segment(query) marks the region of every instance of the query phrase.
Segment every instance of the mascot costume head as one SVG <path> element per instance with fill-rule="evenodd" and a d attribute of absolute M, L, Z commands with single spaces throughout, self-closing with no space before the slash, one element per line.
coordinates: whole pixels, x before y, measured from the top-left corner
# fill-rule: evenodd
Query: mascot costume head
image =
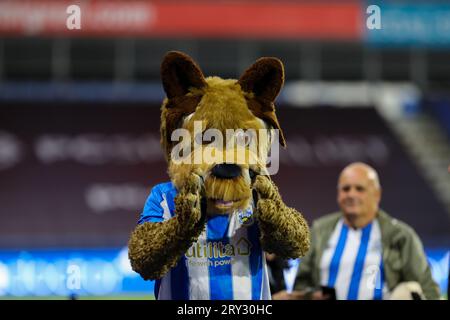
<path fill-rule="evenodd" d="M 170 181 L 156 185 L 148 198 L 138 224 L 131 236 L 129 244 L 129 256 L 133 269 L 145 279 L 156 279 L 155 298 L 163 299 L 270 299 L 264 252 L 274 253 L 283 258 L 296 258 L 304 255 L 309 247 L 309 229 L 302 215 L 296 210 L 285 205 L 275 185 L 268 175 L 267 163 L 271 145 L 276 142 L 286 147 L 286 142 L 275 112 L 274 101 L 281 89 L 284 81 L 283 63 L 275 58 L 261 58 L 245 71 L 239 80 L 205 77 L 196 63 L 184 53 L 173 51 L 166 54 L 161 67 L 162 83 L 167 96 L 162 105 L 161 122 L 161 142 L 168 164 Z"/>

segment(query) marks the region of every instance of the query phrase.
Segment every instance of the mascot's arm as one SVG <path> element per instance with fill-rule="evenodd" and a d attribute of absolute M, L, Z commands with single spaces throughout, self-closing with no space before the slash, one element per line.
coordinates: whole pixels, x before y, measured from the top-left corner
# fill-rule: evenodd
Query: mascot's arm
<path fill-rule="evenodd" d="M 258 195 L 257 208 L 256 210 L 260 229 L 262 246 L 265 251 L 276 254 L 282 258 L 297 258 L 305 255 L 309 249 L 310 243 L 310 239 L 309 228 L 301 213 L 294 209 L 286 206 L 282 200 L 277 188 L 273 182 L 266 177 L 262 176 L 257 176 L 254 184 L 254 188 Z"/>
<path fill-rule="evenodd" d="M 138 273 L 146 280 L 150 280 L 158 279 L 165 275 L 171 268 L 175 266 L 180 258 L 198 238 L 204 227 L 205 223 L 199 192 L 199 188 L 195 181 L 191 180 L 187 185 L 187 188 L 178 194 L 175 199 L 175 216 L 167 221 L 155 223 L 153 222 L 146 222 L 137 226 L 131 235 L 128 246 L 129 248 L 129 258 L 131 263 L 132 269 Z"/>

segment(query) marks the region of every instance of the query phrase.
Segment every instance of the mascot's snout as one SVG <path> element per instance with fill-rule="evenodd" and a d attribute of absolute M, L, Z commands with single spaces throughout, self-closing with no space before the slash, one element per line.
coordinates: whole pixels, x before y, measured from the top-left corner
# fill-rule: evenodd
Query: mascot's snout
<path fill-rule="evenodd" d="M 242 168 L 235 164 L 228 164 L 224 163 L 226 164 L 218 164 L 213 167 L 211 171 L 211 173 L 214 177 L 222 179 L 233 179 L 238 177 L 242 175 L 241 174 Z"/>

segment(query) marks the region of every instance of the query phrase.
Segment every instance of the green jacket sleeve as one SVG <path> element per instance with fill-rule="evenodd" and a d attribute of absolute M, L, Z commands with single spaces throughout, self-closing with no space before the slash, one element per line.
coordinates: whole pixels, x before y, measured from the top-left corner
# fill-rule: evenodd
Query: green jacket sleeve
<path fill-rule="evenodd" d="M 440 291 L 438 286 L 432 278 L 431 271 L 421 242 L 418 236 L 413 229 L 408 227 L 407 230 L 407 240 L 402 251 L 403 281 L 417 281 L 421 286 L 424 294 L 427 299 L 440 299 Z"/>
<path fill-rule="evenodd" d="M 297 274 L 294 287 L 295 290 L 303 290 L 309 287 L 313 287 L 317 284 L 314 283 L 314 274 L 316 266 L 314 264 L 315 259 L 314 258 L 317 250 L 316 248 L 317 246 L 315 226 L 314 224 L 311 229 L 311 233 L 310 234 L 311 238 L 311 242 L 310 249 L 306 255 L 300 260 L 300 265 Z"/>

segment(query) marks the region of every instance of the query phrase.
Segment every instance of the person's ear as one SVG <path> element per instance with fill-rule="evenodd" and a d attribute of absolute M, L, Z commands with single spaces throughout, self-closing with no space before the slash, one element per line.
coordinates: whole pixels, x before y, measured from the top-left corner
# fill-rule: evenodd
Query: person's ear
<path fill-rule="evenodd" d="M 380 186 L 377 190 L 377 199 L 379 204 L 381 201 L 382 193 L 382 189 Z"/>
<path fill-rule="evenodd" d="M 279 130 L 279 141 L 282 146 L 286 146 L 284 135 L 276 116 L 274 102 L 280 91 L 284 83 L 284 68 L 283 64 L 279 59 L 270 57 L 265 57 L 259 59 L 243 73 L 238 82 L 244 92 L 252 93 L 255 99 L 248 99 L 248 106 L 254 115 L 268 122 L 273 127 Z"/>

